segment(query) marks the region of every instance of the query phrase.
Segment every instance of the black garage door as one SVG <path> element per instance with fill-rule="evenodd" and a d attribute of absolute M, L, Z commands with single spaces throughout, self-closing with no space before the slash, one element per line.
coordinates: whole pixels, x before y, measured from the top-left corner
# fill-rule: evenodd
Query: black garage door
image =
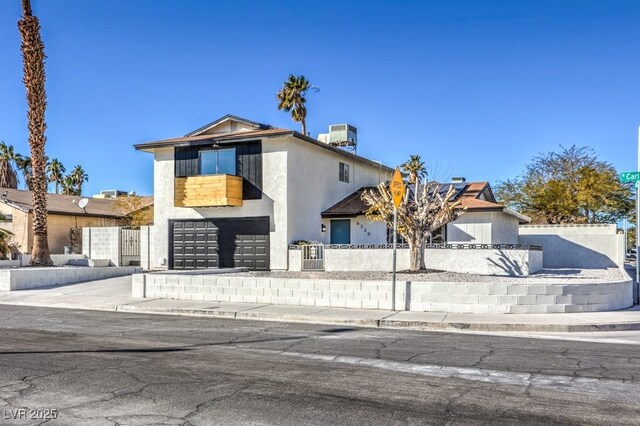
<path fill-rule="evenodd" d="M 268 217 L 257 218 L 170 221 L 170 235 L 171 239 L 170 264 L 172 269 L 199 269 L 208 268 L 247 267 L 253 270 L 269 270 L 269 221 Z"/>

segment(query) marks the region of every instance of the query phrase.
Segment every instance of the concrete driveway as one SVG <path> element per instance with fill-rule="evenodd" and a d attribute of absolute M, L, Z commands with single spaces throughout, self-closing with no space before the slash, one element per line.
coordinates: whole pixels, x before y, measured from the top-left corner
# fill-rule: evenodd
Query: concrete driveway
<path fill-rule="evenodd" d="M 131 296 L 131 276 L 123 276 L 99 280 L 72 284 L 53 287 L 35 291 L 40 293 L 74 295 L 97 296 Z"/>
<path fill-rule="evenodd" d="M 0 292 L 0 304 L 15 304 L 31 306 L 43 306 L 80 309 L 84 308 L 104 310 L 116 310 L 117 306 L 130 303 L 134 300 L 131 295 L 131 275 L 100 280 L 57 286 L 49 288 L 16 291 L 12 292 Z"/>

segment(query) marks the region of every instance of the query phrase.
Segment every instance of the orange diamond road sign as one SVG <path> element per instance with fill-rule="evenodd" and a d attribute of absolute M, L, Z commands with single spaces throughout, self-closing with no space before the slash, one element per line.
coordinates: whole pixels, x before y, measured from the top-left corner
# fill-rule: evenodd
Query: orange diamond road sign
<path fill-rule="evenodd" d="M 400 171 L 398 167 L 396 167 L 392 179 L 390 183 L 390 188 L 393 199 L 394 204 L 397 209 L 402 201 L 405 189 L 405 185 L 402 178 Z"/>

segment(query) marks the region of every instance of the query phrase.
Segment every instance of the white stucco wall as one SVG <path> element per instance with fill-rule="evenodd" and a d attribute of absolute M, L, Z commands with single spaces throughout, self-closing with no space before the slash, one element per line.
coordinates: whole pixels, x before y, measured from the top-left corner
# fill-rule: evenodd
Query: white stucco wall
<path fill-rule="evenodd" d="M 387 227 L 385 223 L 381 222 L 374 222 L 368 221 L 364 215 L 361 215 L 353 218 L 343 218 L 350 220 L 350 225 L 351 244 L 355 245 L 386 244 L 386 232 Z M 331 219 L 322 219 L 321 223 L 325 225 L 326 231 L 323 243 L 328 244 L 330 239 Z"/>
<path fill-rule="evenodd" d="M 242 207 L 187 208 L 174 206 L 174 148 L 156 149 L 154 161 L 154 226 L 152 230 L 151 261 L 151 268 L 159 268 L 168 266 L 169 250 L 169 220 L 216 218 L 257 217 L 270 217 L 270 269 L 287 269 L 287 239 L 286 235 L 287 201 L 287 183 L 286 174 L 287 156 L 285 139 L 270 139 L 262 143 L 263 193 L 261 200 L 244 200 Z"/>
<path fill-rule="evenodd" d="M 151 254 L 151 231 L 153 228 L 153 226 L 140 226 L 140 266 L 145 270 L 150 270 L 151 266 L 150 262 L 152 257 Z"/>
<path fill-rule="evenodd" d="M 174 148 L 156 149 L 154 159 L 154 225 L 151 229 L 150 256 L 149 268 L 156 269 L 168 266 L 169 252 L 169 220 L 216 218 L 253 217 L 266 216 L 270 218 L 270 269 L 288 269 L 288 243 L 299 239 L 314 240 L 328 243 L 330 232 L 326 221 L 327 232 L 321 233 L 321 212 L 361 187 L 379 183 L 379 179 L 386 180 L 391 176 L 376 164 L 368 164 L 291 137 L 264 139 L 262 143 L 263 195 L 262 200 L 243 200 L 243 207 L 186 208 L 174 207 Z M 352 226 L 352 244 L 384 243 L 386 232 L 379 224 L 367 228 L 371 235 L 366 235 L 354 219 Z M 350 183 L 339 182 L 339 161 L 349 164 Z"/>
<path fill-rule="evenodd" d="M 288 153 L 287 159 L 289 172 L 287 185 L 289 209 L 288 214 L 288 242 L 299 240 L 312 240 L 328 244 L 330 237 L 329 220 L 321 219 L 321 212 L 325 210 L 362 187 L 374 185 L 391 178 L 391 174 L 377 164 L 373 164 L 339 154 L 307 142 L 291 138 L 287 147 Z M 365 217 L 351 218 L 351 244 L 381 244 L 385 242 L 386 233 L 379 233 L 381 226 L 366 226 L 369 232 L 370 228 L 377 231 L 368 236 L 357 223 L 363 221 Z M 339 177 L 339 162 L 349 164 L 349 182 L 340 182 Z M 328 230 L 324 233 L 320 232 L 323 222 Z"/>
<path fill-rule="evenodd" d="M 544 258 L 543 264 L 545 268 L 569 268 L 573 267 L 586 268 L 599 268 L 623 265 L 624 257 L 624 235 L 616 235 L 616 224 L 576 224 L 574 225 L 523 225 L 519 227 L 520 232 L 519 243 L 524 244 L 534 244 L 543 246 Z"/>

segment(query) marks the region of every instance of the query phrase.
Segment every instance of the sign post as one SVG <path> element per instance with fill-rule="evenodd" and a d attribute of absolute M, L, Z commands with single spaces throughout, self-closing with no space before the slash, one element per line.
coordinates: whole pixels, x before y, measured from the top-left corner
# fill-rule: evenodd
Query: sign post
<path fill-rule="evenodd" d="M 405 185 L 403 181 L 402 176 L 398 167 L 396 167 L 390 185 L 391 194 L 393 199 L 394 207 L 393 238 L 393 258 L 392 281 L 392 310 L 395 310 L 396 305 L 395 301 L 396 287 L 397 248 L 397 211 L 402 201 L 405 190 Z"/>
<path fill-rule="evenodd" d="M 640 282 L 640 237 L 638 234 L 638 227 L 640 215 L 640 200 L 638 188 L 640 179 L 640 172 L 624 172 L 620 174 L 620 179 L 622 183 L 628 183 L 633 182 L 636 189 L 636 245 L 635 243 L 636 251 L 636 265 L 635 282 L 633 294 L 634 304 L 638 302 L 638 282 Z M 640 129 L 639 127 L 638 167 L 640 170 Z M 625 243 L 626 245 L 626 238 Z"/>

